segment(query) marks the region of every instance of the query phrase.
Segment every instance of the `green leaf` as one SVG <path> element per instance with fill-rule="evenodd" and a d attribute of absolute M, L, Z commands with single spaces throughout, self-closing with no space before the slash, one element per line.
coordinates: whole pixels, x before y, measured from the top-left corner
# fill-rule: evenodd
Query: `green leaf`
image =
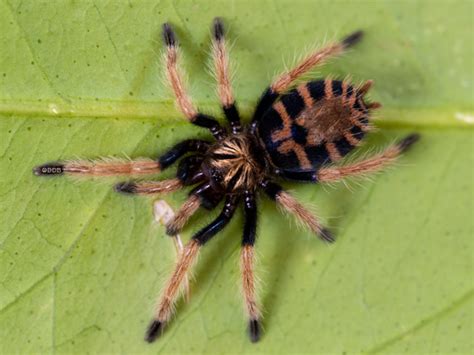
<path fill-rule="evenodd" d="M 53 353 L 399 353 L 472 353 L 473 301 L 472 269 L 473 265 L 473 65 L 472 2 L 466 1 L 357 1 L 135 1 L 30 1 L 0 0 L 0 40 L 0 354 Z M 238 257 L 242 225 L 241 213 L 204 249 L 194 275 L 191 302 L 179 305 L 177 314 L 163 338 L 151 346 L 142 340 L 154 301 L 175 261 L 174 249 L 162 226 L 153 223 L 150 198 L 127 198 L 112 192 L 113 180 L 40 179 L 31 175 L 32 166 L 51 160 L 84 157 L 113 156 L 155 156 L 184 137 L 206 136 L 206 132 L 187 124 L 176 109 L 162 79 L 160 24 L 171 20 L 177 30 L 193 99 L 205 111 L 220 115 L 212 77 L 208 74 L 209 28 L 213 16 L 223 16 L 229 28 L 237 100 L 247 120 L 258 97 L 274 74 L 293 63 L 292 57 L 327 38 L 338 38 L 359 28 L 367 32 L 363 42 L 351 52 L 319 70 L 318 76 L 352 77 L 355 82 L 374 78 L 373 99 L 385 104 L 375 120 L 379 130 L 372 134 L 365 149 L 373 151 L 414 130 L 422 133 L 422 140 L 392 168 L 369 181 L 329 186 L 287 184 L 303 202 L 317 205 L 319 213 L 337 233 L 338 241 L 329 247 L 304 230 L 298 230 L 265 198 L 260 203 L 258 238 L 260 293 L 265 315 L 263 339 L 257 345 L 248 342 L 240 297 Z M 185 238 L 213 217 L 201 211 L 184 233 Z M 165 198 L 176 208 L 185 198 L 185 191 Z"/>

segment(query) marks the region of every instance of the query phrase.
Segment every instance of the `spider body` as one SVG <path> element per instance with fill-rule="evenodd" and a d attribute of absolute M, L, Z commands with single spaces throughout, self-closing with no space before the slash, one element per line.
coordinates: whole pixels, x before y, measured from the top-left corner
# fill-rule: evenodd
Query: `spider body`
<path fill-rule="evenodd" d="M 345 81 L 328 79 L 305 82 L 294 87 L 293 83 L 304 74 L 329 58 L 342 53 L 361 39 L 362 32 L 355 32 L 342 40 L 309 54 L 296 67 L 276 78 L 260 97 L 250 124 L 242 126 L 230 83 L 223 23 L 217 18 L 213 25 L 213 55 L 220 102 L 229 127 L 223 127 L 212 117 L 199 112 L 194 106 L 185 88 L 178 65 L 178 50 L 176 37 L 169 24 L 163 25 L 163 38 L 166 46 L 165 59 L 166 74 L 180 110 L 191 123 L 209 130 L 215 141 L 188 139 L 177 144 L 155 160 L 148 159 L 126 160 L 94 160 L 62 161 L 40 165 L 32 171 L 37 175 L 77 175 L 98 176 L 125 175 L 134 176 L 158 173 L 178 162 L 176 178 L 159 181 L 128 181 L 117 184 L 114 189 L 120 193 L 150 195 L 169 193 L 188 186 L 192 187 L 189 196 L 166 227 L 167 234 L 176 236 L 199 207 L 211 210 L 223 202 L 221 213 L 209 224 L 194 234 L 182 251 L 174 271 L 166 284 L 157 304 L 153 319 L 147 330 L 145 339 L 150 343 L 157 338 L 171 319 L 175 302 L 201 247 L 226 226 L 241 202 L 244 210 L 244 222 L 240 260 L 243 294 L 250 339 L 256 342 L 260 337 L 260 323 L 261 315 L 258 304 L 254 273 L 254 246 L 256 239 L 257 215 L 257 193 L 260 189 L 284 211 L 295 216 L 298 221 L 324 240 L 333 242 L 332 235 L 313 214 L 276 182 L 281 179 L 321 183 L 337 181 L 349 176 L 358 176 L 378 171 L 392 162 L 418 139 L 418 135 L 413 134 L 390 146 L 386 150 L 367 159 L 346 165 L 335 165 L 338 161 L 356 147 L 370 128 L 370 111 L 379 107 L 379 103 L 368 103 L 364 97 L 373 82 L 368 81 L 358 87 Z"/>
<path fill-rule="evenodd" d="M 273 165 L 277 174 L 288 175 L 302 173 L 315 172 L 323 165 L 332 162 L 336 162 L 358 145 L 368 127 L 368 117 L 369 113 L 363 100 L 363 93 L 358 93 L 356 89 L 347 82 L 328 79 L 302 83 L 296 88 L 283 95 L 264 113 L 262 118 L 256 126 L 256 131 Z"/>
<path fill-rule="evenodd" d="M 258 152 L 263 151 L 259 144 L 252 134 L 244 133 L 230 136 L 212 146 L 203 163 L 202 169 L 205 173 L 214 188 L 225 193 L 241 193 L 246 190 L 256 191 L 256 189 L 263 180 L 268 169 L 266 158 L 258 156 Z"/>

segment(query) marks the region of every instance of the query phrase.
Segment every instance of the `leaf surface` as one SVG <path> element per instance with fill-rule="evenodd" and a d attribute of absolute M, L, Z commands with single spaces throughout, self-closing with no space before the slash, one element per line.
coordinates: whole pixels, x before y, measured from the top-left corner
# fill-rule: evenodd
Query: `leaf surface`
<path fill-rule="evenodd" d="M 472 3 L 467 1 L 366 2 L 326 1 L 98 1 L 44 2 L 0 0 L 0 12 L 0 312 L 0 354 L 13 353 L 359 353 L 444 352 L 467 353 L 473 350 L 473 257 L 473 65 Z M 284 184 L 306 203 L 316 205 L 318 213 L 337 233 L 337 244 L 328 246 L 297 226 L 264 197 L 259 205 L 258 241 L 260 293 L 265 315 L 263 341 L 254 345 L 247 340 L 239 290 L 238 258 L 242 224 L 241 212 L 203 251 L 194 275 L 191 303 L 178 305 L 178 312 L 163 338 L 151 347 L 142 340 L 155 298 L 174 264 L 174 249 L 162 226 L 153 224 L 150 199 L 125 197 L 113 193 L 111 186 L 116 180 L 39 179 L 30 173 L 33 166 L 47 161 L 80 157 L 119 156 L 154 157 L 185 137 L 206 137 L 206 132 L 187 124 L 176 109 L 162 78 L 160 24 L 169 20 L 176 26 L 192 97 L 201 109 L 220 116 L 212 76 L 208 73 L 209 27 L 213 16 L 224 16 L 232 45 L 235 94 L 247 120 L 257 99 L 274 74 L 294 64 L 293 57 L 326 39 L 335 39 L 362 27 L 367 32 L 363 42 L 348 54 L 323 67 L 313 77 L 332 75 L 341 79 L 350 74 L 353 81 L 376 80 L 370 97 L 385 104 L 375 120 L 379 130 L 371 135 L 364 150 L 376 151 L 409 132 L 420 131 L 423 139 L 392 168 L 372 179 L 328 186 Z M 213 218 L 200 211 L 184 234 L 184 238 Z M 185 199 L 185 191 L 165 198 L 176 208 Z"/>

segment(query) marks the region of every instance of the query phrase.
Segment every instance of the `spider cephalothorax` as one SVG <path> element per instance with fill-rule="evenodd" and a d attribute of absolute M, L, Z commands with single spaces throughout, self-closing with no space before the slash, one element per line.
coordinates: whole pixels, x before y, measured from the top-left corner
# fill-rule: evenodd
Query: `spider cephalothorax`
<path fill-rule="evenodd" d="M 178 67 L 178 49 L 175 36 L 169 24 L 163 25 L 163 36 L 166 47 L 165 60 L 166 73 L 180 110 L 191 123 L 209 129 L 215 141 L 190 139 L 180 142 L 157 159 L 68 161 L 44 164 L 33 169 L 36 175 L 139 175 L 159 173 L 179 160 L 176 178 L 160 181 L 129 181 L 115 185 L 116 192 L 151 195 L 170 192 L 189 186 L 193 186 L 186 201 L 166 227 L 168 235 L 176 235 L 199 207 L 211 210 L 224 200 L 224 207 L 216 219 L 193 235 L 181 253 L 175 269 L 158 301 L 154 317 L 146 334 L 146 340 L 150 342 L 156 339 L 169 321 L 182 284 L 201 247 L 227 224 L 232 217 L 239 203 L 243 203 L 245 219 L 241 257 L 242 286 L 249 323 L 249 334 L 252 342 L 260 338 L 260 314 L 256 294 L 254 276 L 254 249 L 257 220 L 256 193 L 260 188 L 285 211 L 293 215 L 304 225 L 324 240 L 332 242 L 333 238 L 329 230 L 321 225 L 318 219 L 275 181 L 281 179 L 320 183 L 337 181 L 349 176 L 358 176 L 377 171 L 392 162 L 418 139 L 418 135 L 412 134 L 378 154 L 359 162 L 343 165 L 334 164 L 355 148 L 370 129 L 370 111 L 379 107 L 379 103 L 368 103 L 364 97 L 373 83 L 369 80 L 358 87 L 346 81 L 327 79 L 305 82 L 293 87 L 295 81 L 315 66 L 321 64 L 328 58 L 342 53 L 361 39 L 362 32 L 355 32 L 341 41 L 309 54 L 296 67 L 276 78 L 259 99 L 251 123 L 242 127 L 230 84 L 227 53 L 224 38 L 224 29 L 221 20 L 215 19 L 213 26 L 213 55 L 219 96 L 225 116 L 229 123 L 229 129 L 222 127 L 213 117 L 200 113 L 193 105 L 184 87 Z"/>
<path fill-rule="evenodd" d="M 254 191 L 264 179 L 266 171 L 266 161 L 264 157 L 257 155 L 260 149 L 256 140 L 249 134 L 239 134 L 227 137 L 221 141 L 212 146 L 203 162 L 202 169 L 214 185 L 215 189 L 220 189 L 229 193 L 233 192 L 235 193 L 250 190 Z"/>

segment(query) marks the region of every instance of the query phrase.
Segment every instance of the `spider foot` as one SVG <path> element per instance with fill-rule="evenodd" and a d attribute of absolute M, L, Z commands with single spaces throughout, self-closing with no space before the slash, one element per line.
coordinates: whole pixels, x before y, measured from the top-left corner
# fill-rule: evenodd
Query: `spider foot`
<path fill-rule="evenodd" d="M 52 162 L 35 167 L 33 170 L 34 175 L 38 176 L 57 175 L 63 175 L 64 173 L 64 165 L 58 162 Z"/>
<path fill-rule="evenodd" d="M 162 332 L 163 334 L 164 325 L 161 321 L 153 320 L 150 324 L 148 328 L 145 336 L 145 340 L 149 343 L 151 343 L 161 336 Z"/>
<path fill-rule="evenodd" d="M 420 135 L 417 133 L 413 133 L 407 136 L 398 143 L 398 147 L 400 150 L 400 152 L 404 152 L 408 150 L 412 145 L 420 139 Z"/>
<path fill-rule="evenodd" d="M 255 319 L 251 319 L 249 322 L 249 326 L 248 331 L 249 331 L 249 335 L 251 342 L 255 343 L 259 341 L 261 336 L 261 330 L 260 326 L 259 321 Z"/>
<path fill-rule="evenodd" d="M 346 37 L 342 40 L 342 46 L 343 44 L 344 48 L 348 48 L 353 46 L 359 42 L 360 42 L 364 34 L 364 32 L 360 30 L 352 33 Z"/>
<path fill-rule="evenodd" d="M 330 243 L 336 242 L 332 232 L 328 229 L 323 227 L 320 232 L 320 238 Z"/>
<path fill-rule="evenodd" d="M 136 187 L 137 187 L 136 183 L 130 182 L 123 182 L 119 183 L 114 186 L 114 190 L 117 192 L 127 194 L 132 194 L 136 193 Z"/>
<path fill-rule="evenodd" d="M 171 47 L 175 47 L 176 45 L 176 38 L 171 26 L 169 23 L 165 23 L 162 28 L 163 30 L 163 39 L 164 41 L 166 46 Z"/>

